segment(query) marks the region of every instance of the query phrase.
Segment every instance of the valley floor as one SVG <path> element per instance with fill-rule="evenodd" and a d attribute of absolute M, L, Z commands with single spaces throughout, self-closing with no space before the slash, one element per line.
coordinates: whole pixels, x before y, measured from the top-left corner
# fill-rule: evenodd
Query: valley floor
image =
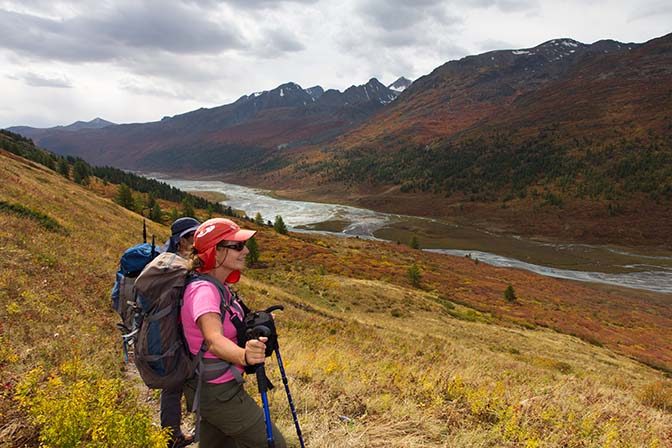
<path fill-rule="evenodd" d="M 436 218 L 461 224 L 479 227 L 490 231 L 558 241 L 591 244 L 611 244 L 635 247 L 662 249 L 672 252 L 672 240 L 668 237 L 672 232 L 672 216 L 669 212 L 669 204 L 655 204 L 645 201 L 619 205 L 619 212 L 610 212 L 608 202 L 579 201 L 559 207 L 540 203 L 529 199 L 512 201 L 505 203 L 488 203 L 449 199 L 442 195 L 410 193 L 400 193 L 397 188 L 366 192 L 340 191 L 336 185 L 335 190 L 325 187 L 314 189 L 292 188 L 273 188 L 274 193 L 279 197 L 318 202 L 340 203 L 390 213 Z"/>

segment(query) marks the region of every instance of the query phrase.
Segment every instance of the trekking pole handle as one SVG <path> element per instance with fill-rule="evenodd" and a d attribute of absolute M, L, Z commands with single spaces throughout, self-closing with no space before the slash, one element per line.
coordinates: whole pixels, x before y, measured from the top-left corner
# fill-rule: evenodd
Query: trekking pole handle
<path fill-rule="evenodd" d="M 271 335 L 271 330 L 267 327 L 262 325 L 258 325 L 246 331 L 246 335 L 248 339 L 258 339 L 258 338 L 263 336 L 268 337 Z"/>
<path fill-rule="evenodd" d="M 264 312 L 269 313 L 276 310 L 284 310 L 284 306 L 282 305 L 273 305 L 265 310 Z"/>

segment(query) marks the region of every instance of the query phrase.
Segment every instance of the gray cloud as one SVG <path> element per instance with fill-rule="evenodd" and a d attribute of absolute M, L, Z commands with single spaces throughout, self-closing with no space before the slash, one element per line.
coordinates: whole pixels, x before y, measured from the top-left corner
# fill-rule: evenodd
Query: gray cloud
<path fill-rule="evenodd" d="M 642 7 L 641 5 L 637 7 L 633 6 L 633 9 L 628 18 L 632 21 L 641 20 L 653 17 L 660 16 L 670 15 L 672 12 L 672 5 L 667 1 L 660 1 L 653 4 Z"/>
<path fill-rule="evenodd" d="M 15 52 L 35 58 L 71 62 L 92 62 L 109 61 L 136 51 L 158 50 L 176 54 L 195 53 L 217 53 L 225 50 L 245 48 L 246 44 L 238 29 L 231 24 L 220 24 L 208 21 L 200 11 L 168 2 L 157 4 L 150 1 L 142 3 L 130 2 L 92 13 L 59 20 L 40 17 L 33 15 L 0 10 L 0 21 L 3 25 L 3 37 L 0 41 L 0 45 Z"/>
<path fill-rule="evenodd" d="M 24 72 L 16 75 L 9 76 L 10 79 L 19 80 L 23 81 L 28 85 L 34 87 L 68 88 L 72 88 L 72 84 L 70 81 L 65 75 L 55 74 L 41 74 L 29 72 Z"/>
<path fill-rule="evenodd" d="M 487 39 L 477 43 L 479 52 L 484 52 L 496 50 L 513 49 L 517 49 L 515 45 L 505 41 L 493 39 Z"/>
<path fill-rule="evenodd" d="M 298 52 L 304 50 L 305 46 L 300 41 L 291 31 L 275 28 L 263 31 L 262 37 L 259 43 L 255 44 L 253 52 L 256 55 L 271 59 L 279 57 L 286 53 Z"/>
<path fill-rule="evenodd" d="M 446 2 L 439 0 L 418 0 L 411 2 L 404 0 L 369 0 L 361 4 L 357 9 L 369 23 L 381 29 L 388 31 L 407 30 L 422 22 L 432 22 L 444 25 L 453 25 L 460 22 L 459 19 L 448 14 Z"/>
<path fill-rule="evenodd" d="M 319 2 L 321 0 L 183 0 L 187 3 L 197 4 L 201 6 L 209 7 L 224 4 L 237 8 L 253 10 L 266 9 L 276 9 L 284 4 L 290 4 L 294 3 L 299 4 L 314 4 Z"/>
<path fill-rule="evenodd" d="M 270 22 L 265 24 L 259 20 L 238 21 L 244 14 L 231 14 L 225 9 L 218 8 L 215 1 L 201 0 L 177 2 L 165 2 L 157 0 L 121 0 L 93 8 L 91 3 L 81 2 L 51 3 L 44 0 L 32 0 L 19 4 L 0 0 L 0 23 L 4 24 L 0 47 L 9 50 L 9 55 L 16 60 L 57 61 L 73 64 L 90 63 L 111 63 L 133 74 L 183 83 L 210 82 L 226 78 L 221 69 L 222 63 L 244 54 L 250 58 L 274 59 L 304 50 L 305 46 L 297 35 L 282 19 L 282 15 L 269 16 Z M 279 3 L 257 0 L 250 3 L 269 5 Z M 213 3 L 209 10 L 202 9 L 206 3 Z M 304 0 L 291 3 L 310 3 L 316 0 Z M 161 89 L 151 94 L 164 94 Z M 11 11 L 2 7 L 11 7 Z"/>
<path fill-rule="evenodd" d="M 133 93 L 143 95 L 149 95 L 159 97 L 163 97 L 181 99 L 186 99 L 189 98 L 169 88 L 166 88 L 156 84 L 149 84 L 146 82 L 140 81 L 136 79 L 125 79 L 119 82 L 119 87 L 123 90 Z"/>
<path fill-rule="evenodd" d="M 537 11 L 540 7 L 539 0 L 469 0 L 463 4 L 466 7 L 479 7 L 484 8 L 495 7 L 503 12 L 515 12 L 528 11 L 532 12 Z"/>

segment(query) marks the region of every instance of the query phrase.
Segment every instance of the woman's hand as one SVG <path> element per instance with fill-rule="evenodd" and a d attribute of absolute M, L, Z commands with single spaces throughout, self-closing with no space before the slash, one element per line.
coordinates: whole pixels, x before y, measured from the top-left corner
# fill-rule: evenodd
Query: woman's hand
<path fill-rule="evenodd" d="M 265 355 L 266 347 L 265 343 L 269 338 L 261 336 L 257 339 L 247 340 L 245 347 L 244 359 L 246 365 L 252 365 L 263 364 L 265 359 Z"/>

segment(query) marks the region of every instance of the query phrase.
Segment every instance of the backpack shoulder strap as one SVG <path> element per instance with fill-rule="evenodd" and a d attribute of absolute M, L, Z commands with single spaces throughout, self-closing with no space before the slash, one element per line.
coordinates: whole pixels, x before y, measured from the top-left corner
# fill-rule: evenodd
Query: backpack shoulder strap
<path fill-rule="evenodd" d="M 191 273 L 187 280 L 187 284 L 197 281 L 206 281 L 214 285 L 218 289 L 220 296 L 220 301 L 221 317 L 223 321 L 227 311 L 233 315 L 233 313 L 230 308 L 233 301 L 232 293 L 217 279 L 207 274 Z"/>

